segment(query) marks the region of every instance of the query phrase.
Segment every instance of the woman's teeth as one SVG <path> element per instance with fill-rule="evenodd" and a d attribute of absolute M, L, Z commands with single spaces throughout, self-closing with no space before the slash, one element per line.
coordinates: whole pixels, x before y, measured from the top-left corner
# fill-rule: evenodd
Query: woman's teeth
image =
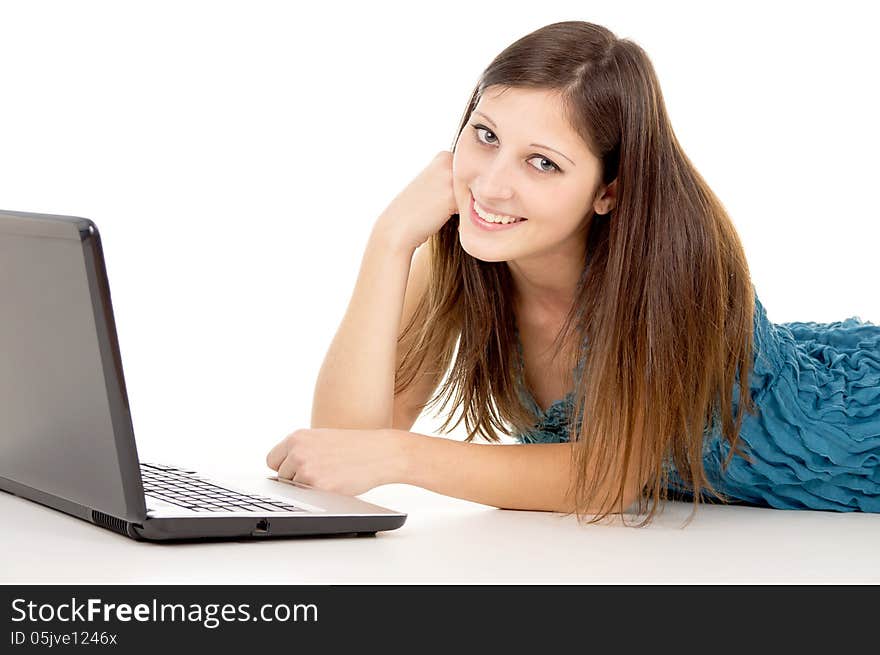
<path fill-rule="evenodd" d="M 474 208 L 477 214 L 484 220 L 488 222 L 508 224 L 516 222 L 523 219 L 492 214 L 485 211 L 474 200 Z"/>

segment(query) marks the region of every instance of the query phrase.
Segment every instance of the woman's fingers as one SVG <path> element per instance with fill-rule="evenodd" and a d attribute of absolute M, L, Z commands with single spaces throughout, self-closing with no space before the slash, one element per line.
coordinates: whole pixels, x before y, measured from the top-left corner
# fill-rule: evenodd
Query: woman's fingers
<path fill-rule="evenodd" d="M 269 468 L 277 471 L 282 463 L 288 455 L 289 445 L 288 437 L 286 437 L 281 441 L 267 454 L 266 462 Z"/>
<path fill-rule="evenodd" d="M 278 472 L 278 476 L 288 479 L 293 479 L 296 473 L 296 469 L 293 463 L 293 457 L 286 457 L 277 470 Z"/>

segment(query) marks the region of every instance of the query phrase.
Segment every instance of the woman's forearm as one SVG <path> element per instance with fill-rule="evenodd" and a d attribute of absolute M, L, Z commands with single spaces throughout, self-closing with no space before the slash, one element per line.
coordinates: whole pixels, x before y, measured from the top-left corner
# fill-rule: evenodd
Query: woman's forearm
<path fill-rule="evenodd" d="M 400 482 L 417 486 L 445 495 L 504 509 L 511 509 L 568 512 L 574 510 L 570 500 L 566 499 L 570 476 L 571 444 L 479 444 L 397 430 L 403 454 L 403 462 Z"/>
<path fill-rule="evenodd" d="M 390 428 L 392 424 L 397 344 L 398 333 L 409 272 L 414 250 L 399 247 L 375 227 L 363 256 L 359 275 L 346 312 L 320 369 L 313 397 L 311 428 L 329 427 L 359 429 L 373 429 Z"/>

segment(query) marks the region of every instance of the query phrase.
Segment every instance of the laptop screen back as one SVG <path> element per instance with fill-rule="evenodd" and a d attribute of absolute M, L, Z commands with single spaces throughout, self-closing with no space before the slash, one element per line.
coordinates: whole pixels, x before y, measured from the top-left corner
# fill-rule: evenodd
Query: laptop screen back
<path fill-rule="evenodd" d="M 0 428 L 0 475 L 16 482 L 116 516 L 136 518 L 124 492 L 121 468 L 136 466 L 136 455 L 112 320 L 108 291 L 103 305 L 99 286 L 105 281 L 98 231 L 89 220 L 0 211 Z M 127 481 L 129 501 L 133 481 Z M 101 306 L 110 313 L 109 325 Z"/>

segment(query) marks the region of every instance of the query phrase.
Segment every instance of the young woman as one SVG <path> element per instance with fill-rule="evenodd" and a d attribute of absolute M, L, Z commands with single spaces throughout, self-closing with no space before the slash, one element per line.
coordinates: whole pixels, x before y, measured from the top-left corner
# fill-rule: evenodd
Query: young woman
<path fill-rule="evenodd" d="M 402 482 L 501 508 L 557 511 L 596 521 L 653 500 L 645 526 L 665 498 L 728 502 L 778 508 L 880 512 L 880 327 L 853 317 L 837 323 L 771 323 L 756 295 L 742 245 L 724 208 L 682 150 L 671 127 L 654 69 L 642 48 L 598 25 L 561 21 L 514 41 L 487 67 L 471 96 L 450 152 L 441 152 L 391 203 L 374 225 L 350 305 L 321 368 L 314 397 L 311 429 L 295 430 L 271 450 L 266 463 L 282 477 L 355 496 L 379 484 Z M 453 406 L 440 431 L 445 431 L 459 408 L 468 433 L 464 441 L 408 433 L 421 411 L 443 398 Z M 497 443 L 499 432 L 513 435 L 519 444 L 473 444 L 477 434 Z"/>

